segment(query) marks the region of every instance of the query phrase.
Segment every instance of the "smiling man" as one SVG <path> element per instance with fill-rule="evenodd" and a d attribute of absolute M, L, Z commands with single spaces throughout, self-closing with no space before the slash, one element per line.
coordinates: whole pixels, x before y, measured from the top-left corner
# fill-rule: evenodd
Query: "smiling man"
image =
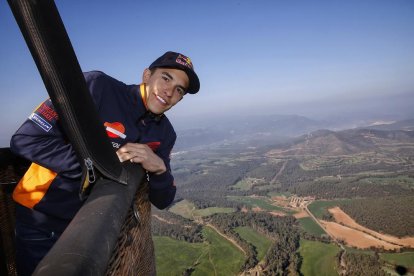
<path fill-rule="evenodd" d="M 170 205 L 175 196 L 176 189 L 170 167 L 170 154 L 176 139 L 176 134 L 170 122 L 164 113 L 182 100 L 187 93 L 194 94 L 200 90 L 200 82 L 190 59 L 182 54 L 174 52 L 167 52 L 156 60 L 143 72 L 141 85 L 127 85 L 99 71 L 84 73 L 85 79 L 103 125 L 120 161 L 140 163 L 147 173 L 149 184 L 149 199 L 158 208 L 162 209 Z M 16 260 L 19 275 L 31 275 L 37 265 L 50 249 L 70 222 L 85 201 L 82 168 L 71 145 L 66 137 L 50 99 L 48 99 L 35 110 L 12 137 L 10 147 L 16 153 L 34 162 L 14 190 L 13 197 L 16 202 Z"/>

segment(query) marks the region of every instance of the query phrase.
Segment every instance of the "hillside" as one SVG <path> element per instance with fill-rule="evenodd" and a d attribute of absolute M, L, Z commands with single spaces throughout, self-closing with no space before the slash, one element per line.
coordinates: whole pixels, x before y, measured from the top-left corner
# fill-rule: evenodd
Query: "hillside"
<path fill-rule="evenodd" d="M 412 120 L 407 120 L 392 122 L 387 123 L 381 122 L 377 122 L 369 126 L 363 128 L 369 129 L 384 130 L 414 130 L 414 120 L 410 119 Z"/>
<path fill-rule="evenodd" d="M 250 146 L 234 143 L 212 145 L 173 154 L 172 165 L 178 188 L 178 198 L 190 198 L 202 206 L 213 206 L 221 202 L 227 207 L 233 207 L 234 203 L 226 200 L 226 195 L 254 194 L 265 194 L 272 191 L 292 191 L 305 195 L 332 198 L 338 197 L 399 195 L 413 192 L 411 188 L 393 179 L 402 175 L 406 176 L 409 183 L 413 173 L 414 143 L 414 131 L 395 130 L 351 129 L 341 131 L 319 130 L 292 140 L 288 143 L 263 146 Z M 371 180 L 374 176 L 383 180 Z M 380 188 L 375 182 L 381 182 Z"/>
<path fill-rule="evenodd" d="M 399 144 L 403 147 L 405 143 L 409 148 L 414 142 L 414 131 L 394 130 L 357 129 L 353 129 L 336 132 L 328 130 L 319 130 L 302 136 L 290 143 L 281 147 L 268 152 L 269 155 L 288 156 L 319 155 L 330 156 L 355 154 L 365 152 L 380 151 L 382 146 Z"/>
<path fill-rule="evenodd" d="M 193 127 L 177 128 L 177 134 L 178 138 L 174 149 L 178 151 L 195 147 L 204 147 L 212 144 L 233 143 L 243 141 L 252 144 L 272 144 L 281 140 L 285 141 L 287 137 L 293 137 L 331 125 L 326 122 L 313 120 L 304 116 L 292 115 L 286 115 L 248 116 L 235 114 L 234 116 L 222 118 L 212 118 L 208 121 L 200 121 Z"/>
<path fill-rule="evenodd" d="M 158 236 L 168 236 L 180 241 L 189 241 L 185 248 L 201 247 L 205 244 L 215 244 L 210 235 L 205 234 L 208 229 L 231 242 L 225 249 L 244 254 L 245 262 L 239 269 L 247 274 L 259 272 L 265 275 L 288 270 L 293 273 L 310 269 L 323 274 L 323 268 L 314 267 L 308 263 L 314 258 L 327 263 L 330 268 L 339 271 L 382 271 L 391 267 L 371 251 L 384 252 L 380 241 L 371 241 L 372 247 L 356 253 L 343 247 L 351 237 L 347 237 L 338 242 L 331 232 L 327 232 L 326 225 L 334 225 L 333 218 L 327 209 L 339 206 L 364 228 L 392 237 L 414 237 L 414 222 L 411 217 L 403 214 L 411 210 L 414 193 L 414 132 L 407 130 L 407 124 L 403 123 L 404 129 L 389 129 L 359 128 L 337 131 L 323 129 L 312 131 L 295 138 L 284 137 L 285 141 L 279 140 L 280 136 L 269 135 L 266 143 L 257 142 L 261 132 L 250 132 L 250 138 L 228 140 L 190 148 L 172 154 L 172 167 L 178 189 L 175 204 L 167 211 L 154 212 L 153 231 Z M 189 257 L 185 270 L 197 274 L 204 269 L 204 254 L 196 263 Z M 317 218 L 312 218 L 306 208 L 309 203 L 319 206 Z M 266 253 L 260 253 L 257 249 L 266 240 L 270 240 L 272 244 Z M 251 240 L 238 234 L 241 226 L 257 238 Z M 305 250 L 309 240 L 322 249 L 312 253 Z M 364 262 L 354 263 L 352 257 L 359 258 L 359 254 L 370 254 Z M 280 231 L 279 225 L 287 223 L 289 230 Z M 337 253 L 327 255 L 326 247 Z M 398 250 L 407 250 L 411 252 L 412 248 L 404 248 L 397 246 Z M 407 266 L 412 270 L 414 266 L 410 261 Z M 200 132 L 200 137 L 209 134 Z M 399 208 L 392 208 L 397 203 Z M 157 245 L 165 251 L 164 246 Z M 366 235 L 361 231 L 360 236 Z"/>

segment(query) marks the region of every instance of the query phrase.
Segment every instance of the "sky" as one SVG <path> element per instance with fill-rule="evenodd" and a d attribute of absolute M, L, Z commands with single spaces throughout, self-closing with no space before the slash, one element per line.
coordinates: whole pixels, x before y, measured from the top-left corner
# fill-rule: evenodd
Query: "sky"
<path fill-rule="evenodd" d="M 168 50 L 180 52 L 191 58 L 201 82 L 200 93 L 188 96 L 168 113 L 171 120 L 181 122 L 190 118 L 237 114 L 302 113 L 306 115 L 325 108 L 333 113 L 340 105 L 351 109 L 355 102 L 371 102 L 375 99 L 384 99 L 380 105 L 372 105 L 378 109 L 385 108 L 398 111 L 399 107 L 396 102 L 409 106 L 407 99 L 414 99 L 414 0 L 328 0 L 322 1 L 302 0 L 280 1 L 276 0 L 202 1 L 187 0 L 165 1 L 117 1 L 77 0 L 69 1 L 57 0 L 57 6 L 83 71 L 100 70 L 128 84 L 140 83 L 143 70 L 154 60 Z M 48 97 L 40 76 L 6 1 L 0 1 L 0 114 L 2 121 L 0 137 L 0 147 L 7 146 L 11 135 L 39 103 Z"/>

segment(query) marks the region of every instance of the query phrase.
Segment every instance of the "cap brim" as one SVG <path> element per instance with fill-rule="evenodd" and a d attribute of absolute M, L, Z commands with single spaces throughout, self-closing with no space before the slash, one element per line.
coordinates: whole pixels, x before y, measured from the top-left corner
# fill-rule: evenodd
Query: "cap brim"
<path fill-rule="evenodd" d="M 191 94 L 195 94 L 199 91 L 200 87 L 200 84 L 199 79 L 197 75 L 194 71 L 183 68 L 187 75 L 189 79 L 189 86 L 187 92 Z"/>

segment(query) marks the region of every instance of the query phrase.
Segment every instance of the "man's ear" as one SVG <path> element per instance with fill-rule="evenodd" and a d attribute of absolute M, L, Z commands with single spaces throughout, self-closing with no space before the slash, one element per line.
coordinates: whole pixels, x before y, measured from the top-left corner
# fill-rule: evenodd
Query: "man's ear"
<path fill-rule="evenodd" d="M 143 83 L 147 83 L 149 80 L 152 74 L 150 70 L 151 69 L 146 68 L 143 72 L 142 79 Z"/>

